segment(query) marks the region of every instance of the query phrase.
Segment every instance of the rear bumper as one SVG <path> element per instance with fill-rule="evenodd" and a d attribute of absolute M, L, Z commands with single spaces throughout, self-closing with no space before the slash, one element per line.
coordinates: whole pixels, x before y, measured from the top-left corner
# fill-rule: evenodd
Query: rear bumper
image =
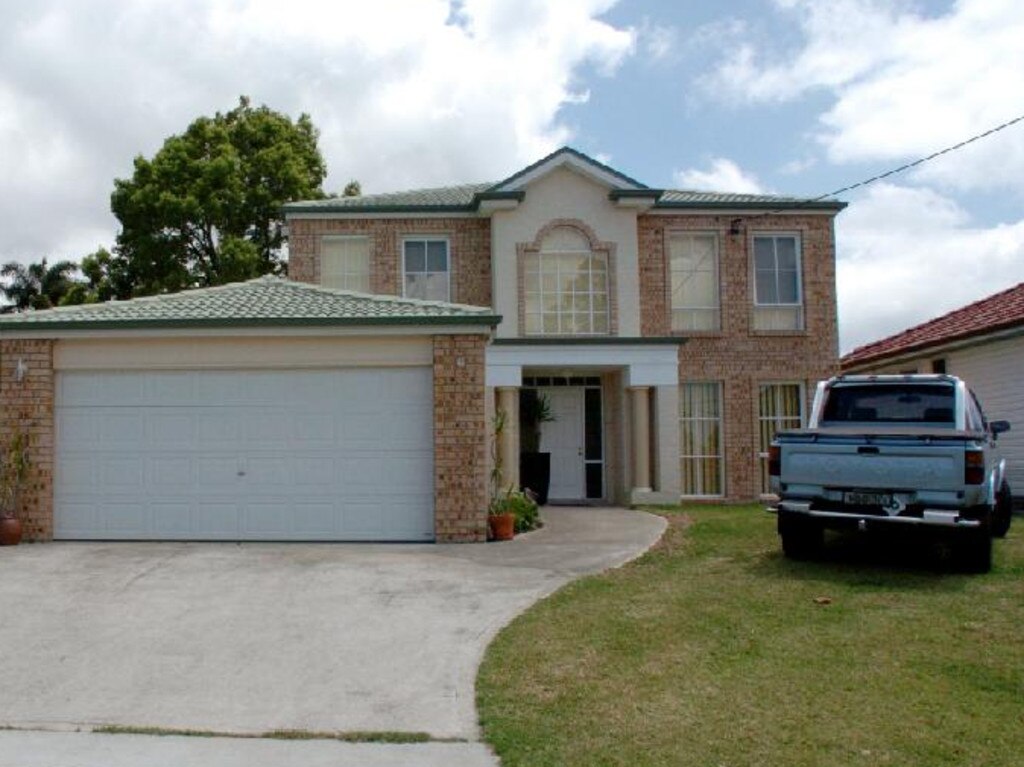
<path fill-rule="evenodd" d="M 925 509 L 920 517 L 909 517 L 865 514 L 837 511 L 811 509 L 811 502 L 781 501 L 767 509 L 771 513 L 780 513 L 792 514 L 820 521 L 827 526 L 842 527 L 856 527 L 862 530 L 872 527 L 895 526 L 911 526 L 935 528 L 978 528 L 982 523 L 978 520 L 962 518 L 958 511 L 945 509 Z"/>

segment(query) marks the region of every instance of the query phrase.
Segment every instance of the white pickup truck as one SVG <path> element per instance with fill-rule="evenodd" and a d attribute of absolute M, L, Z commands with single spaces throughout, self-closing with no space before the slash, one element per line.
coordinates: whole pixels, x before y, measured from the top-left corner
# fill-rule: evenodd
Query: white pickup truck
<path fill-rule="evenodd" d="M 975 396 L 963 381 L 950 375 L 845 375 L 819 383 L 807 428 L 777 433 L 769 451 L 769 472 L 772 491 L 780 500 L 768 509 L 777 514 L 784 555 L 799 559 L 814 556 L 822 546 L 824 529 L 900 530 L 947 535 L 960 564 L 969 571 L 986 572 L 991 568 L 992 538 L 1006 535 L 1012 518 L 1012 496 L 997 443 L 998 435 L 1011 427 L 1006 421 L 987 421 Z"/>

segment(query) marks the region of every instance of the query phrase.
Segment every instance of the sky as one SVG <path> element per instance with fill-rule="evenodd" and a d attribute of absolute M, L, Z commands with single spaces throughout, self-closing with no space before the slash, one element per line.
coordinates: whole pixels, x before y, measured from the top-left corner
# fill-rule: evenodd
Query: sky
<path fill-rule="evenodd" d="M 135 155 L 152 156 L 168 136 L 182 132 L 195 117 L 232 109 L 241 94 L 293 117 L 307 112 L 320 130 L 331 192 L 358 178 L 365 193 L 500 179 L 567 143 L 654 187 L 760 192 L 817 197 L 897 167 L 1024 114 L 1024 5 L 1015 0 L 721 0 L 712 4 L 693 0 L 235 0 L 33 0 L 0 0 L 4 21 L 0 32 L 0 261 L 74 258 L 114 244 L 118 226 L 108 207 L 114 179 L 130 177 Z M 1024 280 L 1024 122 L 912 170 L 839 196 L 850 205 L 836 220 L 840 345 L 844 352 Z"/>

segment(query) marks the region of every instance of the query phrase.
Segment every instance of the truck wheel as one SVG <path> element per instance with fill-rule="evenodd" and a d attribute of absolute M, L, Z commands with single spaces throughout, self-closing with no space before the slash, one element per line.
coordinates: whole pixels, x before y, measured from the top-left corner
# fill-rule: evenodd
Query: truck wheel
<path fill-rule="evenodd" d="M 995 507 L 992 515 L 991 534 L 995 537 L 1001 538 L 1005 537 L 1009 530 L 1012 519 L 1013 506 L 1012 493 L 1008 484 L 1004 482 L 997 493 Z"/>
<path fill-rule="evenodd" d="M 778 521 L 778 531 L 781 538 L 783 553 L 787 558 L 797 560 L 807 560 L 812 559 L 819 555 L 824 541 L 824 529 L 816 523 L 800 519 L 795 519 L 788 516 L 780 515 Z"/>
<path fill-rule="evenodd" d="M 991 570 L 992 562 L 992 533 L 985 526 L 980 529 L 968 531 L 961 535 L 955 550 L 958 565 L 963 572 L 976 573 L 986 573 Z"/>

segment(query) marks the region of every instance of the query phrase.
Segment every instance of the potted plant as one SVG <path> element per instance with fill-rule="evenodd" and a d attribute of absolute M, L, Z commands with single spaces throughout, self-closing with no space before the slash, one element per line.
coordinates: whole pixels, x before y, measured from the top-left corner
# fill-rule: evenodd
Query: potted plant
<path fill-rule="evenodd" d="M 531 490 L 536 496 L 537 502 L 542 505 L 547 503 L 550 483 L 550 453 L 540 452 L 541 432 L 541 424 L 555 421 L 548 398 L 534 389 L 521 389 L 520 396 L 520 482 L 522 488 Z"/>
<path fill-rule="evenodd" d="M 6 444 L 0 447 L 0 545 L 17 545 L 22 540 L 22 526 L 17 514 L 17 507 L 20 492 L 27 480 L 30 463 L 28 453 L 28 436 L 20 430 L 14 432 Z"/>
<path fill-rule="evenodd" d="M 488 539 L 501 541 L 510 540 L 514 537 L 515 525 L 515 514 L 505 506 L 506 496 L 514 490 L 511 486 L 503 492 L 504 470 L 499 445 L 506 425 L 507 415 L 506 411 L 498 409 L 492 421 L 493 439 L 491 446 L 492 465 L 490 473 L 491 489 L 491 500 L 488 507 Z"/>
<path fill-rule="evenodd" d="M 491 540 L 502 541 L 510 540 L 514 537 L 516 516 L 508 505 L 506 496 L 499 496 L 492 499 L 488 509 L 488 520 L 489 536 Z M 517 492 L 510 489 L 508 493 Z"/>
<path fill-rule="evenodd" d="M 538 526 L 538 506 L 528 493 L 510 487 L 507 491 L 493 498 L 488 511 L 489 528 L 493 540 L 511 540 L 515 533 L 528 531 Z"/>

